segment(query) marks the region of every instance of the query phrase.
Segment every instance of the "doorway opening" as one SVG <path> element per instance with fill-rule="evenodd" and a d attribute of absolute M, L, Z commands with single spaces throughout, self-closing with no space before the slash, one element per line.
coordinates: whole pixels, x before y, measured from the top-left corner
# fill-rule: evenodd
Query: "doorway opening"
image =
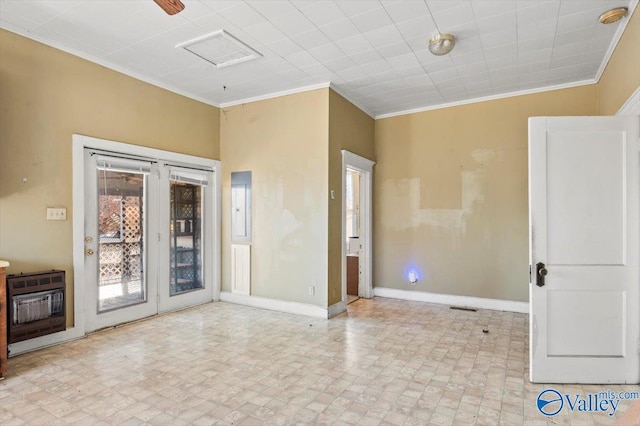
<path fill-rule="evenodd" d="M 342 179 L 343 183 L 342 188 L 342 302 L 345 307 L 359 298 L 373 298 L 372 271 L 372 180 L 374 162 L 343 149 Z"/>
<path fill-rule="evenodd" d="M 347 299 L 345 301 L 347 305 L 359 299 L 360 269 L 360 226 L 361 222 L 360 213 L 360 184 L 361 174 L 357 171 L 347 167 L 346 174 L 346 195 L 345 193 L 346 201 L 345 205 L 346 211 L 346 241 L 343 242 L 347 245 L 346 261 Z"/>
<path fill-rule="evenodd" d="M 213 160 L 78 135 L 74 135 L 74 325 L 83 333 L 215 300 L 219 293 L 220 184 L 218 178 L 220 163 Z"/>

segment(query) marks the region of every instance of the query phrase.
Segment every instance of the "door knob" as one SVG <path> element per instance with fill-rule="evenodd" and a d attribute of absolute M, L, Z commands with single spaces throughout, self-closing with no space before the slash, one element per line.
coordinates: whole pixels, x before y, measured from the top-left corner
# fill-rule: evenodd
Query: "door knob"
<path fill-rule="evenodd" d="M 545 278 L 548 274 L 548 270 L 546 268 L 544 263 L 540 262 L 536 264 L 536 285 L 540 287 L 544 286 L 545 284 Z"/>
<path fill-rule="evenodd" d="M 85 251 L 86 255 L 90 256 L 94 254 L 94 251 L 91 249 L 86 249 Z"/>
<path fill-rule="evenodd" d="M 87 243 L 91 243 L 93 242 L 93 238 L 91 236 L 87 236 L 85 239 L 86 244 Z"/>

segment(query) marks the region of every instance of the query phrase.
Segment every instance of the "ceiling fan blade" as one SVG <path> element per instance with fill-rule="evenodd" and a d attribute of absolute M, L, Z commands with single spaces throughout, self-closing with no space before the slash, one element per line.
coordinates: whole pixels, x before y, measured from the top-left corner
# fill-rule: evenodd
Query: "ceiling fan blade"
<path fill-rule="evenodd" d="M 179 0 L 154 0 L 154 2 L 160 6 L 167 14 L 172 15 L 176 14 L 183 10 L 186 6 Z"/>

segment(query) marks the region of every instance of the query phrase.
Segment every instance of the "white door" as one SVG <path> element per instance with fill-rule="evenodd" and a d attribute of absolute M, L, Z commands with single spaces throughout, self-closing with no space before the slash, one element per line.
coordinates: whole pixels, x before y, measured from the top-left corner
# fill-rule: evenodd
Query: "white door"
<path fill-rule="evenodd" d="M 214 290 L 215 244 L 215 199 L 213 170 L 195 165 L 174 165 L 164 160 L 155 159 L 147 160 L 123 153 L 106 153 L 100 150 L 84 149 L 85 168 L 84 191 L 85 207 L 84 234 L 86 295 L 85 300 L 86 330 L 91 331 L 135 320 L 164 312 L 213 301 Z"/>
<path fill-rule="evenodd" d="M 529 119 L 529 180 L 531 281 L 530 286 L 530 359 L 531 381 L 545 383 L 640 383 L 640 320 L 639 205 L 640 119 L 636 117 L 538 117 Z"/>
<path fill-rule="evenodd" d="M 157 246 L 151 236 L 157 235 L 157 220 L 153 212 L 158 200 L 158 182 L 155 163 L 128 159 L 121 156 L 108 156 L 89 150 L 84 150 L 85 172 L 84 187 L 85 205 L 84 232 L 86 302 L 85 306 L 86 330 L 91 331 L 157 314 Z"/>
<path fill-rule="evenodd" d="M 188 168 L 176 166 L 165 162 L 160 162 L 160 214 L 159 263 L 158 311 L 164 312 L 204 303 L 213 299 L 214 277 L 213 273 L 214 241 L 214 228 L 213 213 L 214 209 L 213 172 L 195 167 Z"/>

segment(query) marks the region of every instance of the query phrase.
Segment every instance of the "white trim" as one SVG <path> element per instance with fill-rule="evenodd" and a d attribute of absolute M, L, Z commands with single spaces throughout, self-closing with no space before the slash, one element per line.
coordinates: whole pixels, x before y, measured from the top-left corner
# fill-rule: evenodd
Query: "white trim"
<path fill-rule="evenodd" d="M 381 119 L 435 110 L 471 104 L 520 96 L 558 90 L 588 85 L 597 83 L 596 79 L 591 79 L 574 82 L 566 83 L 539 88 L 522 90 L 521 91 L 511 92 L 459 101 L 417 108 L 390 113 L 380 114 L 374 117 L 376 120 Z"/>
<path fill-rule="evenodd" d="M 9 350 L 9 357 L 11 357 L 25 353 L 60 344 L 65 342 L 82 338 L 85 336 L 84 327 L 71 327 L 63 331 L 11 344 L 8 346 Z"/>
<path fill-rule="evenodd" d="M 79 192 L 83 193 L 84 171 L 84 148 L 120 150 L 124 147 L 127 151 L 138 155 L 152 157 L 163 157 L 169 152 L 156 149 L 103 140 L 81 135 L 74 134 L 72 148 L 72 164 L 79 167 L 72 167 L 73 183 L 73 214 L 72 231 L 74 236 L 84 235 L 84 204 L 83 197 L 77 196 Z M 84 299 L 84 286 L 80 284 L 84 275 L 84 239 L 73 237 L 74 292 L 74 326 L 64 331 L 8 345 L 12 356 L 77 339 L 85 336 Z M 213 284 L 213 300 L 219 300 L 220 288 L 220 242 L 221 216 L 220 161 L 191 156 L 177 153 L 170 153 L 173 160 L 205 166 L 213 166 L 214 171 L 216 207 L 214 221 L 215 226 L 214 251 L 214 265 L 217 271 L 214 275 Z"/>
<path fill-rule="evenodd" d="M 63 45 L 44 38 L 7 23 L 3 23 L 0 27 L 6 30 L 51 47 L 102 66 L 122 74 L 171 92 L 208 105 L 214 106 L 219 108 L 219 105 L 212 101 L 189 92 L 184 91 L 170 86 L 158 81 L 110 62 L 101 58 L 89 55 L 82 51 L 67 47 Z"/>
<path fill-rule="evenodd" d="M 296 94 L 330 87 L 330 82 L 324 82 L 318 84 L 306 86 L 298 88 L 288 89 L 283 91 L 266 94 L 244 99 L 219 104 L 219 108 L 225 108 L 243 104 L 266 100 L 294 94 Z"/>
<path fill-rule="evenodd" d="M 373 291 L 372 268 L 373 259 L 372 252 L 373 227 L 372 223 L 373 169 L 375 162 L 348 151 L 341 149 L 342 157 L 342 184 L 341 214 L 342 218 L 341 229 L 341 301 L 346 305 L 347 301 L 346 254 L 346 176 L 347 168 L 356 170 L 361 173 L 360 192 L 360 215 L 364 238 L 359 258 L 359 267 L 360 277 L 358 289 L 358 297 L 371 298 L 375 295 Z"/>
<path fill-rule="evenodd" d="M 220 294 L 220 301 L 225 302 L 253 307 L 286 313 L 306 316 L 326 319 L 328 314 L 328 310 L 319 306 L 303 303 L 289 301 L 255 296 L 249 296 L 230 293 L 223 290 Z"/>
<path fill-rule="evenodd" d="M 380 297 L 431 303 L 493 310 L 522 313 L 529 313 L 529 303 L 525 302 L 462 296 L 413 291 L 395 289 L 380 287 L 374 287 L 375 296 Z"/>
<path fill-rule="evenodd" d="M 640 115 L 640 85 L 631 95 L 627 100 L 622 106 L 616 114 L 616 116 L 627 115 Z"/>
<path fill-rule="evenodd" d="M 603 59 L 597 72 L 596 71 L 595 81 L 599 82 L 613 54 L 629 22 L 632 15 L 638 4 L 639 0 L 632 0 L 628 6 L 628 13 L 622 22 L 620 22 L 615 34 Z"/>
<path fill-rule="evenodd" d="M 327 318 L 332 318 L 342 313 L 347 311 L 347 306 L 345 302 L 344 301 L 340 301 L 340 302 L 334 304 L 330 306 L 329 307 L 327 311 Z"/>
<path fill-rule="evenodd" d="M 355 101 L 348 95 L 340 89 L 339 89 L 335 83 L 330 83 L 330 89 L 331 89 L 338 94 L 344 98 L 359 109 L 370 117 L 375 119 L 375 114 L 374 114 L 367 108 Z"/>

